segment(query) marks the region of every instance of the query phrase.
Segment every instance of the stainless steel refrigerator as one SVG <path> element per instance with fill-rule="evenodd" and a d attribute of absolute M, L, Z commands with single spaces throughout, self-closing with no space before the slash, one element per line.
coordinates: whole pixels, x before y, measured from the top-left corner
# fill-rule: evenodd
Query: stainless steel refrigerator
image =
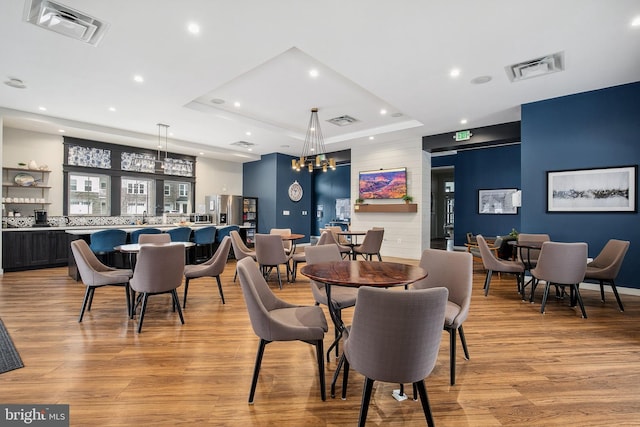
<path fill-rule="evenodd" d="M 238 195 L 212 195 L 205 198 L 206 213 L 210 215 L 214 224 L 219 225 L 242 225 L 243 221 L 243 197 Z"/>

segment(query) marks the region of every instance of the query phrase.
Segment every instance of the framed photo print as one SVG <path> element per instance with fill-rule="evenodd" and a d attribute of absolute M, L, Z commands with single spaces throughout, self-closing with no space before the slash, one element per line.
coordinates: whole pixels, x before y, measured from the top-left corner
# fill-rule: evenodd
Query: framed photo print
<path fill-rule="evenodd" d="M 513 206 L 512 201 L 512 195 L 518 190 L 514 188 L 515 189 L 496 189 L 478 190 L 478 197 L 479 205 L 478 203 L 479 214 L 517 214 L 517 207 Z"/>
<path fill-rule="evenodd" d="M 637 212 L 637 165 L 632 166 L 612 167 L 597 169 L 586 169 L 555 171 L 547 171 L 547 212 Z"/>

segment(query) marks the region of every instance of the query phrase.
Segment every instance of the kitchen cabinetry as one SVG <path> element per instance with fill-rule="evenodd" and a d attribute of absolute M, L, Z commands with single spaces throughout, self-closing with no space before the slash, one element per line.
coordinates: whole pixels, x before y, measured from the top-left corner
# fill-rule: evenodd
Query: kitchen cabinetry
<path fill-rule="evenodd" d="M 2 266 L 5 271 L 16 271 L 51 267 L 64 266 L 68 263 L 70 247 L 70 242 L 73 237 L 62 230 L 34 230 L 32 231 L 4 231 L 2 236 L 3 240 L 2 251 Z"/>
<path fill-rule="evenodd" d="M 2 197 L 4 209 L 4 215 L 19 214 L 19 215 L 28 216 L 32 215 L 34 209 L 43 209 L 51 203 L 48 200 L 48 191 L 51 187 L 48 184 L 50 171 L 46 170 L 35 170 L 20 168 L 11 168 L 3 167 L 2 186 Z"/>
<path fill-rule="evenodd" d="M 243 228 L 242 228 L 244 236 L 243 237 L 248 247 L 253 247 L 256 233 L 258 228 L 258 198 L 252 197 L 243 197 Z"/>

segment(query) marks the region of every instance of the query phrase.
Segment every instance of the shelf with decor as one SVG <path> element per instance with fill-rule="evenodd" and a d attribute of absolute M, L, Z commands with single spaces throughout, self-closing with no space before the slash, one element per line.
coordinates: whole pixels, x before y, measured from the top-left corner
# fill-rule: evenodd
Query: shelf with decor
<path fill-rule="evenodd" d="M 417 212 L 417 204 L 411 203 L 398 203 L 394 204 L 355 204 L 354 209 L 355 213 L 385 212 L 392 213 L 396 212 L 399 213 L 410 213 Z"/>
<path fill-rule="evenodd" d="M 20 212 L 19 206 L 23 205 L 44 207 L 51 204 L 47 199 L 48 191 L 51 187 L 48 184 L 48 178 L 51 171 L 44 169 L 31 169 L 23 168 L 3 167 L 2 186 L 2 201 L 7 213 L 16 211 Z"/>

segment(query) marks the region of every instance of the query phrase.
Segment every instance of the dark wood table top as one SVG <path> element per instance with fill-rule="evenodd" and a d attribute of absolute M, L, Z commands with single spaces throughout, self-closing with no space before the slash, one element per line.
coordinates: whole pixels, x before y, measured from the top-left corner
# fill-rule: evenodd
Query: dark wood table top
<path fill-rule="evenodd" d="M 304 234 L 300 234 L 292 233 L 290 234 L 282 234 L 281 236 L 282 240 L 295 240 L 304 238 L 305 236 Z"/>
<path fill-rule="evenodd" d="M 374 261 L 340 261 L 313 264 L 304 266 L 301 270 L 302 274 L 318 282 L 337 285 L 355 287 L 365 286 L 386 287 L 410 284 L 427 276 L 427 271 L 421 267 L 399 263 Z"/>
<path fill-rule="evenodd" d="M 366 231 L 358 231 L 348 230 L 344 230 L 342 231 L 336 232 L 337 235 L 349 236 L 353 236 L 366 235 Z"/>
<path fill-rule="evenodd" d="M 508 244 L 519 248 L 534 249 L 541 249 L 542 245 L 545 242 L 537 241 L 508 241 Z"/>

